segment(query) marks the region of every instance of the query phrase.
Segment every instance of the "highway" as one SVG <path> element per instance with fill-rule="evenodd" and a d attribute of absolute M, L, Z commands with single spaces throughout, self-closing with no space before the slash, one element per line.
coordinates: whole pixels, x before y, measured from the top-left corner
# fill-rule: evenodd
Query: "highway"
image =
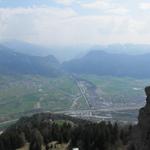
<path fill-rule="evenodd" d="M 79 110 L 75 110 L 59 111 L 54 112 L 48 111 L 44 111 L 41 113 L 49 113 L 62 114 L 74 116 L 78 116 L 79 114 L 79 116 L 83 115 L 84 118 L 84 116 L 89 117 L 91 117 L 104 118 L 105 120 L 106 116 L 97 116 L 93 115 L 92 117 L 91 113 L 94 112 L 115 112 L 120 111 L 135 110 L 140 109 L 140 106 L 134 106 L 136 107 L 131 106 L 133 107 L 120 107 L 112 108 L 106 109 L 108 108 L 102 109 L 93 109 Z M 18 121 L 20 119 L 12 119 L 14 120 L 4 121 L 6 122 L 1 122 L 0 125 L 4 125 L 10 123 Z"/>
<path fill-rule="evenodd" d="M 87 97 L 86 96 L 86 91 L 84 87 L 80 82 L 76 80 L 76 82 L 81 94 L 83 97 L 88 107 L 90 108 L 90 105 Z"/>
<path fill-rule="evenodd" d="M 121 107 L 111 108 L 97 109 L 93 109 L 79 110 L 73 110 L 61 111 L 53 112 L 56 113 L 68 114 L 75 113 L 80 113 L 81 111 L 81 113 L 96 112 L 115 112 L 119 111 L 134 110 L 142 108 L 138 106 L 132 107 L 134 106 L 130 107 Z M 45 112 L 49 112 L 51 111 L 47 111 Z"/>

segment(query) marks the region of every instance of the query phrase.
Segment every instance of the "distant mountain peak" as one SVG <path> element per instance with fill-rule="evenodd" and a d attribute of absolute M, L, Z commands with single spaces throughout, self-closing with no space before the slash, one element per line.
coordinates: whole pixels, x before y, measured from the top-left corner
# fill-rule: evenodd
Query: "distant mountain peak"
<path fill-rule="evenodd" d="M 122 76 L 127 77 L 148 78 L 150 77 L 150 71 L 147 66 L 149 63 L 150 65 L 150 56 L 149 54 L 145 55 L 132 55 L 126 54 L 116 53 L 101 51 L 95 50 L 97 51 L 91 51 L 86 55 L 79 59 L 74 59 L 70 61 L 63 63 L 63 65 L 64 69 L 70 72 L 80 74 L 93 74 L 105 76 Z"/>
<path fill-rule="evenodd" d="M 103 55 L 107 54 L 107 52 L 103 50 L 93 50 L 89 52 L 88 52 L 86 56 L 92 56 Z"/>
<path fill-rule="evenodd" d="M 46 57 L 35 56 L 31 56 L 26 54 L 19 53 L 9 49 L 4 46 L 0 46 L 0 73 L 3 74 L 33 74 L 51 76 L 55 76 L 59 75 L 61 71 L 59 62 L 57 60 L 54 56 L 50 55 Z"/>

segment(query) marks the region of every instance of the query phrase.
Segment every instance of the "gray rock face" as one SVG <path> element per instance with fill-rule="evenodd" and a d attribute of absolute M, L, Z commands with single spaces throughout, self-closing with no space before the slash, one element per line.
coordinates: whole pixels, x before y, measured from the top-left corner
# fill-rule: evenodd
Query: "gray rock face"
<path fill-rule="evenodd" d="M 145 92 L 148 98 L 150 95 L 150 86 L 145 88 Z"/>
<path fill-rule="evenodd" d="M 150 87 L 146 87 L 145 89 L 146 97 L 147 95 L 146 101 L 146 105 L 142 108 L 141 108 L 139 112 L 138 123 L 134 128 L 133 131 L 133 142 L 132 144 L 134 145 L 134 149 L 137 150 L 150 150 Z"/>

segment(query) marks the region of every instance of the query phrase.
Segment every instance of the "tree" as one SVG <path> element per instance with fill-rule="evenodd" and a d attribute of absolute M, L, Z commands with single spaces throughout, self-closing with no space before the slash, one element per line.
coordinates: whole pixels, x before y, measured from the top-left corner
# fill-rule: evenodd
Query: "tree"
<path fill-rule="evenodd" d="M 30 150 L 41 150 L 43 142 L 43 138 L 40 132 L 38 131 L 40 130 L 34 129 L 32 135 L 32 137 L 30 145 Z"/>
<path fill-rule="evenodd" d="M 4 144 L 2 139 L 0 139 L 0 150 L 5 150 Z"/>

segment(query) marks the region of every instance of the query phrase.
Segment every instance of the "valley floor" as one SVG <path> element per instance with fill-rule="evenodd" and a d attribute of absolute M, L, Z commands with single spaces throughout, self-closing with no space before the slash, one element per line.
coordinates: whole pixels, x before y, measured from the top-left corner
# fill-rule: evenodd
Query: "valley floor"
<path fill-rule="evenodd" d="M 145 98 L 143 90 L 146 85 L 150 82 L 148 79 L 144 80 L 137 79 L 131 78 L 103 77 L 92 75 L 65 75 L 60 77 L 54 78 L 45 77 L 41 76 L 33 76 L 29 75 L 21 76 L 0 76 L 0 129 L 4 128 L 8 126 L 16 120 L 22 116 L 27 115 L 31 115 L 38 112 L 49 112 L 62 113 L 73 116 L 92 119 L 96 121 L 106 120 L 110 120 L 126 122 L 131 122 L 135 123 L 137 121 L 138 109 L 144 105 L 144 100 Z"/>

